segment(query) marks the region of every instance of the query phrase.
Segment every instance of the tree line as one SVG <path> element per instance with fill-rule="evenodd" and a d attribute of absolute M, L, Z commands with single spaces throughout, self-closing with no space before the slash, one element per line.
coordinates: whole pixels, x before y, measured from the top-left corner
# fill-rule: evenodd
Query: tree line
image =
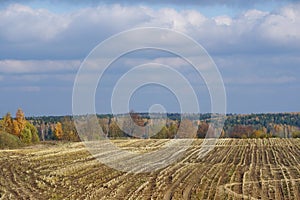
<path fill-rule="evenodd" d="M 84 132 L 88 133 L 83 137 L 89 137 L 93 139 L 97 139 L 102 137 L 115 138 L 154 138 L 159 139 L 192 137 L 193 138 L 216 137 L 214 127 L 210 125 L 212 114 L 186 114 L 184 120 L 181 120 L 181 115 L 177 113 L 168 113 L 167 118 L 163 125 L 157 126 L 157 121 L 150 119 L 150 115 L 155 118 L 160 119 L 160 113 L 137 113 L 133 111 L 125 115 L 114 116 L 110 114 L 97 115 L 94 119 L 91 115 L 81 116 L 82 126 Z M 28 144 L 49 140 L 76 141 L 81 141 L 71 116 L 53 116 L 31 117 L 26 117 L 22 110 L 18 109 L 14 119 L 9 112 L 0 121 L 0 137 L 4 134 L 15 137 L 14 139 L 19 141 L 23 144 Z M 300 137 L 300 113 L 278 113 L 276 114 L 228 114 L 222 130 L 218 130 L 220 137 L 227 138 L 267 138 L 271 137 L 296 138 Z M 99 131 L 101 126 L 101 134 Z M 218 115 L 213 116 L 218 118 Z"/>
<path fill-rule="evenodd" d="M 161 114 L 137 113 L 133 111 L 128 114 L 132 120 L 128 122 L 124 121 L 120 124 L 120 119 L 122 119 L 122 115 L 116 116 L 109 114 L 97 115 L 97 122 L 103 131 L 103 133 L 106 137 L 113 138 L 126 138 L 135 137 L 134 134 L 139 134 L 136 138 L 175 138 L 179 135 L 187 135 L 189 131 L 197 133 L 193 137 L 199 138 L 210 137 L 214 137 L 214 127 L 210 127 L 211 118 L 211 114 L 189 114 L 185 115 L 185 121 L 181 122 L 181 115 L 177 113 L 168 113 L 165 125 L 159 130 L 151 130 L 156 127 L 149 126 L 150 121 L 151 123 L 150 115 L 159 118 Z M 272 113 L 270 114 L 227 114 L 225 122 L 220 137 L 227 138 L 265 138 L 270 137 L 293 138 L 300 137 L 300 113 Z M 75 136 L 78 135 L 71 116 L 58 117 L 51 116 L 47 117 L 41 117 L 29 118 L 38 129 L 42 140 L 52 139 L 73 140 L 77 141 L 80 138 Z M 85 121 L 89 121 L 85 131 L 88 131 L 93 126 L 88 116 L 85 116 Z M 186 134 L 182 133 L 177 134 L 179 126 L 184 126 Z M 131 130 L 133 126 L 132 121 L 138 126 L 134 127 L 138 130 Z M 196 127 L 196 131 L 191 131 L 192 127 Z"/>

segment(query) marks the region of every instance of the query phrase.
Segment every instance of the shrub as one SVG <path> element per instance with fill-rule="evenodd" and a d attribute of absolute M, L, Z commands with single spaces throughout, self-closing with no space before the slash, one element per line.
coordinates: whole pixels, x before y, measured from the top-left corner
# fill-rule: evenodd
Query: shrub
<path fill-rule="evenodd" d="M 4 132 L 0 132 L 0 148 L 2 149 L 6 149 L 17 148 L 22 146 L 22 144 L 19 138 L 11 134 Z"/>
<path fill-rule="evenodd" d="M 292 133 L 292 137 L 295 138 L 300 138 L 300 131 L 296 131 Z"/>

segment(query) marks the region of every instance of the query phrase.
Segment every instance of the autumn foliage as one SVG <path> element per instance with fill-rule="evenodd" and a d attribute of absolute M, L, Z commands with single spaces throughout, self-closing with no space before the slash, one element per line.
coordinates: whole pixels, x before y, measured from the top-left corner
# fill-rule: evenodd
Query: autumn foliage
<path fill-rule="evenodd" d="M 70 141 L 80 141 L 80 139 L 78 135 L 75 127 L 74 124 L 73 120 L 69 117 L 64 117 L 62 121 L 63 122 L 57 122 L 54 127 L 54 130 L 55 138 L 59 140 Z"/>
<path fill-rule="evenodd" d="M 16 115 L 15 119 L 12 118 L 10 113 L 8 113 L 4 116 L 3 120 L 0 121 L 1 126 L 0 127 L 0 132 L 10 134 L 16 137 L 17 138 L 13 140 L 20 140 L 20 142 L 24 144 L 28 144 L 35 143 L 39 141 L 38 132 L 36 128 L 30 122 L 25 119 L 25 115 L 22 109 L 18 109 L 16 113 Z"/>
<path fill-rule="evenodd" d="M 58 124 L 56 124 L 54 129 L 55 137 L 59 140 L 61 140 L 63 135 L 62 126 L 63 125 L 59 122 L 56 123 Z"/>

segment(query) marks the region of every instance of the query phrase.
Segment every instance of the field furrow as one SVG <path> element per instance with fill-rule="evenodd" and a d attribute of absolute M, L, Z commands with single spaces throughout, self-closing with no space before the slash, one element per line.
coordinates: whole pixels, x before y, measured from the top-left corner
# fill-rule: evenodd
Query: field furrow
<path fill-rule="evenodd" d="M 300 140 L 294 139 L 220 139 L 213 150 L 203 156 L 200 155 L 203 141 L 199 139 L 194 141 L 179 160 L 161 169 L 146 173 L 122 172 L 100 163 L 85 147 L 83 143 L 54 144 L 50 145 L 45 144 L 16 150 L 0 150 L 0 199 L 144 199 L 229 199 L 300 199 Z M 144 153 L 159 150 L 170 140 L 156 140 L 114 140 L 111 142 L 123 150 Z M 97 154 L 108 160 L 112 158 L 111 162 L 129 159 L 114 151 L 104 151 Z M 91 147 L 96 149 L 99 144 Z M 106 148 L 105 144 L 101 148 Z"/>

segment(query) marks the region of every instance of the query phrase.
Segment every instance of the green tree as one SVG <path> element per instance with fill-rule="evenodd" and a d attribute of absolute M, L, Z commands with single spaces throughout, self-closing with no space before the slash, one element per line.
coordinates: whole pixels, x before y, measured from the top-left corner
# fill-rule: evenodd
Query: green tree
<path fill-rule="evenodd" d="M 21 141 L 26 144 L 31 144 L 32 140 L 32 134 L 29 128 L 24 128 L 20 136 Z"/>
<path fill-rule="evenodd" d="M 37 128 L 32 124 L 28 122 L 27 121 L 25 128 L 25 129 L 29 129 L 31 133 L 32 138 L 31 141 L 32 143 L 36 143 L 40 141 L 39 138 Z"/>
<path fill-rule="evenodd" d="M 155 135 L 151 138 L 160 139 L 164 139 L 168 138 L 169 132 L 168 128 L 165 126 L 163 126 L 161 130 Z"/>
<path fill-rule="evenodd" d="M 174 122 L 170 124 L 168 128 L 168 134 L 167 138 L 171 138 L 169 139 L 174 138 L 175 138 L 176 135 L 178 130 L 178 126 L 176 122 Z"/>
<path fill-rule="evenodd" d="M 102 129 L 104 135 L 108 136 L 109 128 L 109 122 L 110 124 L 109 118 L 103 118 L 99 119 L 99 124 Z"/>

